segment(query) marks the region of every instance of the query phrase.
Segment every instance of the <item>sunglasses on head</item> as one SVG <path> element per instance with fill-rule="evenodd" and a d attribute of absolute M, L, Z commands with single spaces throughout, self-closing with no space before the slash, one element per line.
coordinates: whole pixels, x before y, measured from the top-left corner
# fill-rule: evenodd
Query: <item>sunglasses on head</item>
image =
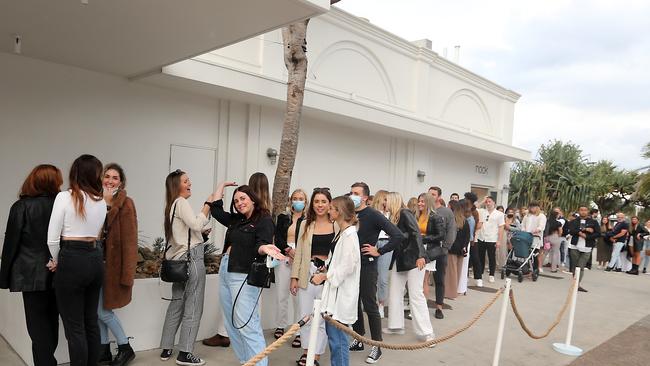
<path fill-rule="evenodd" d="M 325 191 L 329 192 L 330 190 L 330 188 L 328 187 L 316 187 L 318 188 L 314 188 L 313 191 L 316 192 L 321 191 Z"/>

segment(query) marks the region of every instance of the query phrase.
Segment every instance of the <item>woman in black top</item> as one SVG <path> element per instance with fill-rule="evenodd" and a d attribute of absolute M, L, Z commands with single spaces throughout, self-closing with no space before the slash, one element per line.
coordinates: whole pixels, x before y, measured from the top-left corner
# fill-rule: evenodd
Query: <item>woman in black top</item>
<path fill-rule="evenodd" d="M 469 224 L 466 218 L 471 215 L 471 211 L 467 209 L 468 207 L 464 199 L 459 201 L 449 201 L 456 222 L 457 232 L 456 239 L 449 250 L 445 278 L 445 298 L 454 299 L 458 296 L 458 287 L 459 281 L 462 271 L 463 262 L 464 258 L 467 254 L 467 249 L 470 239 L 470 231 Z"/>
<path fill-rule="evenodd" d="M 211 204 L 211 214 L 223 225 L 227 227 L 225 238 L 224 254 L 220 266 L 220 300 L 224 311 L 226 328 L 235 354 L 242 364 L 263 350 L 266 346 L 257 305 L 261 289 L 248 285 L 246 279 L 253 262 L 264 260 L 268 254 L 279 261 L 286 258 L 275 245 L 271 244 L 273 240 L 274 225 L 268 210 L 264 209 L 260 200 L 250 187 L 246 185 L 237 188 L 233 194 L 229 213 L 223 210 L 223 196 L 225 187 L 237 185 L 232 182 L 225 182 L 219 185 L 213 197 L 217 200 Z M 263 366 L 268 365 L 268 359 L 264 359 L 257 364 Z"/>
<path fill-rule="evenodd" d="M 0 288 L 8 289 L 12 292 L 22 292 L 27 329 L 32 341 L 33 360 L 35 365 L 57 365 L 54 353 L 58 343 L 59 316 L 54 291 L 52 285 L 53 273 L 45 267 L 51 258 L 47 243 L 48 225 L 55 197 L 58 193 L 63 182 L 62 175 L 59 169 L 51 165 L 39 165 L 33 169 L 23 184 L 18 200 L 11 207 L 6 228 L 0 271 Z"/>

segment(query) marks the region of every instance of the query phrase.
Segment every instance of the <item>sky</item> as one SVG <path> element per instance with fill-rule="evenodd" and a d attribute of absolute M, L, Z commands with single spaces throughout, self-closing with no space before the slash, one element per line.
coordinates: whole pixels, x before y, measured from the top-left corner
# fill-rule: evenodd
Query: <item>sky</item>
<path fill-rule="evenodd" d="M 433 43 L 433 50 L 442 55 L 445 47 L 452 56 L 454 45 L 461 45 L 459 65 L 523 95 L 516 105 L 513 144 L 533 152 L 533 158 L 540 145 L 554 139 L 580 144 L 587 159 L 594 161 L 606 159 L 625 169 L 636 169 L 650 164 L 641 158 L 641 149 L 650 139 L 650 22 L 650 0 L 544 0 L 498 0 L 490 1 L 468 0 L 443 1 L 439 0 L 342 0 L 336 6 L 355 15 L 366 18 L 372 23 L 407 40 L 430 39 Z"/>

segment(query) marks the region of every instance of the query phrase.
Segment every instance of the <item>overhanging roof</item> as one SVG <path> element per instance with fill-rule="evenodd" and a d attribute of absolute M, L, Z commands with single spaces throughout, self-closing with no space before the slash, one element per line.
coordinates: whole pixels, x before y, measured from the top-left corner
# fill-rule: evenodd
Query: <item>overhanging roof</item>
<path fill-rule="evenodd" d="M 21 55 L 127 77 L 134 77 L 158 70 L 163 66 L 226 46 L 299 20 L 322 14 L 329 9 L 329 0 L 101 0 L 8 0 L 0 2 L 0 52 L 15 52 L 15 34 L 21 37 Z"/>

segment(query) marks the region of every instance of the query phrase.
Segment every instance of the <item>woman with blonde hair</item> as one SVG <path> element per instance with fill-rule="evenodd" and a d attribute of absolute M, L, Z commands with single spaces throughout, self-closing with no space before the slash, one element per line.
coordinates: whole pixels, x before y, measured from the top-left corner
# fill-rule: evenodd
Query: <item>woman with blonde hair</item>
<path fill-rule="evenodd" d="M 330 219 L 328 215 L 332 198 L 328 188 L 315 188 L 311 197 L 306 219 L 301 222 L 296 238 L 297 244 L 291 271 L 291 283 L 290 288 L 291 294 L 298 297 L 300 313 L 301 317 L 312 313 L 314 301 L 321 297 L 322 287 L 309 282 L 311 276 L 324 269 L 324 265 L 329 257 L 337 230 L 337 226 Z M 308 322 L 301 328 L 300 333 L 304 337 L 298 342 L 297 347 L 303 347 L 303 353 L 296 362 L 300 366 L 305 365 L 307 352 L 309 346 L 309 336 L 312 322 Z M 320 323 L 318 342 L 315 346 L 315 365 L 318 365 L 319 357 L 325 352 L 327 336 L 324 322 Z"/>
<path fill-rule="evenodd" d="M 277 322 L 274 337 L 277 339 L 283 335 L 286 327 L 290 325 L 288 308 L 290 295 L 290 285 L 292 261 L 295 255 L 296 242 L 300 233 L 300 227 L 302 222 L 306 217 L 306 208 L 308 204 L 307 195 L 303 189 L 297 189 L 292 192 L 285 212 L 278 215 L 276 220 L 275 237 L 275 244 L 287 258 L 287 259 L 274 268 L 275 280 L 275 288 L 278 301 L 277 316 L 276 320 Z M 300 339 L 298 335 L 294 341 L 295 348 L 300 347 Z M 298 307 L 294 300 L 294 313 L 298 313 Z M 291 323 L 296 318 L 292 315 Z"/>
<path fill-rule="evenodd" d="M 393 252 L 390 268 L 390 282 L 388 328 L 383 331 L 388 334 L 404 334 L 403 298 L 404 286 L 408 286 L 409 303 L 413 320 L 416 335 L 422 340 L 431 340 L 434 336 L 426 300 L 422 285 L 425 273 L 424 268 L 426 263 L 424 246 L 416 218 L 404 205 L 401 195 L 395 192 L 389 192 L 386 197 L 386 208 L 390 216 L 390 221 L 404 233 L 405 237 L 398 247 L 392 248 Z M 379 255 L 376 247 L 364 247 L 364 254 L 368 253 L 374 256 Z"/>
<path fill-rule="evenodd" d="M 418 210 L 418 198 L 416 197 L 411 197 L 408 201 L 406 205 L 409 210 L 414 216 L 419 217 Z"/>
<path fill-rule="evenodd" d="M 442 217 L 435 212 L 435 200 L 431 194 L 423 193 L 418 196 L 418 225 L 425 249 L 429 246 L 441 246 L 445 236 L 444 222 Z M 425 267 L 426 272 L 423 281 L 423 289 L 425 297 L 428 297 L 429 293 L 429 285 L 428 280 L 430 271 L 436 271 L 436 262 L 431 260 Z"/>
<path fill-rule="evenodd" d="M 378 271 L 377 292 L 377 298 L 379 311 L 381 318 L 384 318 L 384 304 L 388 295 L 389 273 L 389 268 L 393 253 L 391 251 L 380 256 L 377 260 Z M 373 202 L 371 206 L 389 219 L 389 214 L 386 208 L 386 199 L 388 192 L 385 190 L 380 190 L 375 193 Z M 381 231 L 378 238 L 377 244 L 377 248 L 383 248 L 389 241 L 389 236 L 383 231 Z"/>

